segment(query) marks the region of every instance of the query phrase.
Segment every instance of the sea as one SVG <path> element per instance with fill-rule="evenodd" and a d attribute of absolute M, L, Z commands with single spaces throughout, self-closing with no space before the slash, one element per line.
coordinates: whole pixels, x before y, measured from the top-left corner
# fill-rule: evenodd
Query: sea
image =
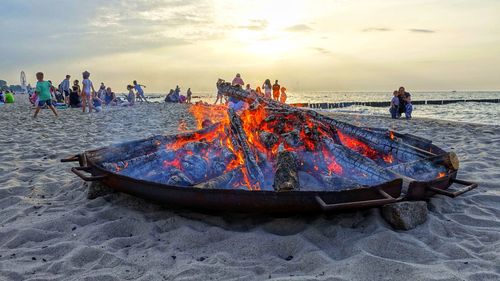
<path fill-rule="evenodd" d="M 413 117 L 420 117 L 459 122 L 494 125 L 500 125 L 500 103 L 468 102 L 461 102 L 444 105 L 413 105 Z M 288 96 L 287 103 L 326 103 L 353 102 L 388 101 L 392 98 L 392 92 L 350 92 L 328 91 L 287 91 Z M 500 91 L 416 91 L 411 93 L 413 101 L 422 100 L 441 100 L 470 99 L 500 99 Z M 328 111 L 352 114 L 375 115 L 390 115 L 388 109 L 384 107 L 352 106 L 333 109 L 328 109 Z M 201 100 L 210 103 L 214 102 L 216 98 L 216 92 L 193 92 L 193 101 L 197 101 Z M 165 94 L 151 94 L 152 100 L 163 101 Z"/>

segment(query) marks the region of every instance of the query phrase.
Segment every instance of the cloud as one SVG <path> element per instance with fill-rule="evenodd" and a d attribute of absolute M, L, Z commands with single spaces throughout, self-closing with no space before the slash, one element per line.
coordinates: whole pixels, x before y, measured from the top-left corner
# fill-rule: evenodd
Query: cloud
<path fill-rule="evenodd" d="M 287 28 L 284 30 L 291 32 L 306 32 L 314 30 L 306 24 L 296 24 L 298 25 L 294 25 Z"/>
<path fill-rule="evenodd" d="M 245 29 L 246 29 L 254 31 L 259 31 L 263 30 L 268 27 L 268 22 L 265 20 L 251 20 L 250 23 L 251 24 L 239 26 L 236 28 Z"/>
<path fill-rule="evenodd" d="M 312 47 L 310 48 L 320 53 L 325 54 L 330 54 L 331 52 L 327 49 L 320 47 Z"/>
<path fill-rule="evenodd" d="M 428 29 L 409 29 L 408 31 L 415 33 L 435 33 L 436 31 Z"/>
<path fill-rule="evenodd" d="M 392 31 L 392 29 L 383 27 L 369 27 L 371 28 L 366 28 L 361 31 L 363 32 L 385 32 Z"/>

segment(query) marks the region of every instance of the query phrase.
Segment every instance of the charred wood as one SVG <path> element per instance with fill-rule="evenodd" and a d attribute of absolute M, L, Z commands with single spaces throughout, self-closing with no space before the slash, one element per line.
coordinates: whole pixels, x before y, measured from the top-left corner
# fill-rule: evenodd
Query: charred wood
<path fill-rule="evenodd" d="M 286 151 L 282 151 L 278 153 L 276 168 L 276 171 L 274 181 L 274 190 L 279 191 L 283 191 L 298 190 L 300 189 L 298 173 L 298 166 L 296 157 L 293 152 Z"/>

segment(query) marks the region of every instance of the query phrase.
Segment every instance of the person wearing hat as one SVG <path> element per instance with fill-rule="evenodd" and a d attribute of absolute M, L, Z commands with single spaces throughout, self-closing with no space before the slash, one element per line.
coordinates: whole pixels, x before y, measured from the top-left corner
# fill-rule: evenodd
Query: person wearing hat
<path fill-rule="evenodd" d="M 90 114 L 92 111 L 92 101 L 94 96 L 96 96 L 96 93 L 92 82 L 89 78 L 91 74 L 87 71 L 86 71 L 82 73 L 83 78 L 82 85 L 82 90 L 81 94 L 82 100 L 82 107 L 84 114 L 86 110 L 86 106 L 88 106 Z"/>
<path fill-rule="evenodd" d="M 240 74 L 238 73 L 237 73 L 235 78 L 233 79 L 232 84 L 233 86 L 237 86 L 242 87 L 244 86 L 244 81 L 242 79 Z"/>

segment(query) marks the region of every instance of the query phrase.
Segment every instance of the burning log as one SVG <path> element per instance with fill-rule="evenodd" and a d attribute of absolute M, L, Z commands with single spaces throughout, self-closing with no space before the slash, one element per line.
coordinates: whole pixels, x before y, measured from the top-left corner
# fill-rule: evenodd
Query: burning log
<path fill-rule="evenodd" d="M 436 156 L 432 158 L 427 159 L 423 159 L 411 162 L 401 164 L 389 167 L 388 169 L 404 177 L 411 178 L 407 180 L 413 179 L 422 181 L 431 180 L 443 175 L 447 172 L 445 167 L 457 170 L 459 165 L 457 155 L 453 152 L 451 152 L 440 155 Z"/>
<path fill-rule="evenodd" d="M 316 112 L 308 111 L 308 114 L 314 118 L 323 122 L 329 124 L 341 132 L 350 136 L 352 136 L 374 149 L 383 153 L 389 153 L 399 160 L 404 161 L 413 161 L 435 155 L 432 153 L 393 139 L 389 136 L 385 134 L 362 128 L 321 115 Z"/>
<path fill-rule="evenodd" d="M 208 181 L 200 183 L 193 186 L 197 188 L 208 189 L 233 189 L 234 187 L 238 187 L 238 183 L 242 180 L 240 179 L 245 176 L 242 171 L 245 167 L 243 166 L 239 166 L 233 170 L 219 176 Z"/>
<path fill-rule="evenodd" d="M 249 184 L 255 185 L 261 187 L 264 181 L 264 177 L 262 172 L 257 163 L 254 155 L 249 146 L 247 142 L 247 137 L 240 119 L 233 109 L 229 109 L 230 124 L 232 133 L 233 145 L 237 143 L 239 147 L 243 152 L 245 159 L 245 165 L 250 177 L 251 183 Z"/>
<path fill-rule="evenodd" d="M 299 190 L 300 186 L 299 184 L 298 169 L 297 161 L 296 157 L 293 152 L 285 151 L 280 151 L 277 158 L 276 171 L 274 181 L 274 190 L 278 191 L 282 191 Z"/>
<path fill-rule="evenodd" d="M 343 146 L 336 144 L 332 141 L 324 138 L 324 143 L 326 147 L 335 157 L 335 161 L 344 168 L 351 171 L 356 171 L 360 173 L 355 179 L 358 182 L 364 185 L 374 185 L 394 179 L 395 175 L 380 167 L 372 160 L 363 156 L 362 155 Z M 345 173 L 346 176 L 352 176 L 351 173 Z"/>

